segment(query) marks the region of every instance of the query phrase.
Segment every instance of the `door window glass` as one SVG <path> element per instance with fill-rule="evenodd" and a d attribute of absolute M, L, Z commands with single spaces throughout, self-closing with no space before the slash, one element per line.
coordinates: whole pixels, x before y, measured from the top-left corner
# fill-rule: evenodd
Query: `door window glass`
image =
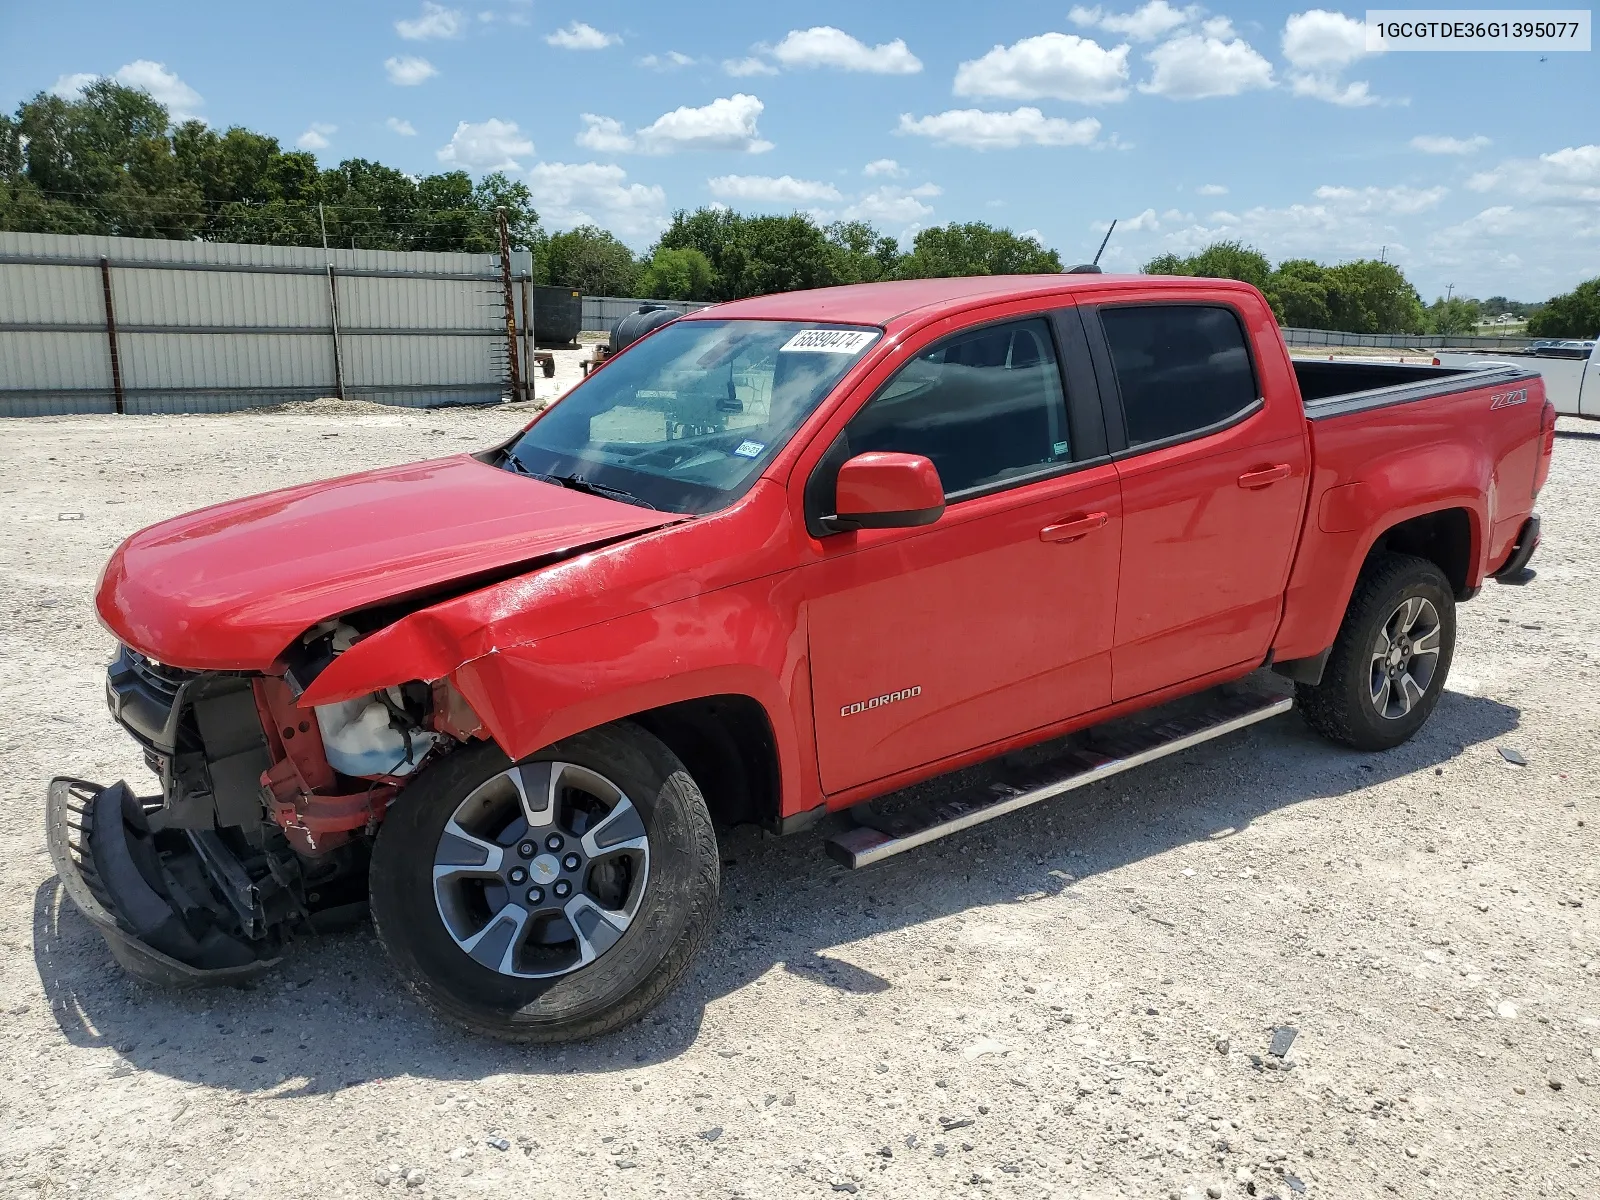
<path fill-rule="evenodd" d="M 924 455 L 936 466 L 947 496 L 1031 473 L 1072 460 L 1060 374 L 1048 325 L 1043 319 L 1031 319 L 960 334 L 935 344 L 905 364 L 847 427 L 848 452 L 893 451 Z"/>
<path fill-rule="evenodd" d="M 1141 305 L 1100 309 L 1100 317 L 1117 377 L 1130 447 L 1165 440 L 1221 423 L 1252 405 L 1259 396 L 1240 321 L 1230 308 L 1194 305 Z"/>

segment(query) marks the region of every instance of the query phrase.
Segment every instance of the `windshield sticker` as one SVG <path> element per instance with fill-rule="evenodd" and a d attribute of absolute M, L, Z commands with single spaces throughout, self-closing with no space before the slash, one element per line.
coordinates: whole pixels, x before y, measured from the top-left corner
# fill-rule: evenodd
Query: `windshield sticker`
<path fill-rule="evenodd" d="M 833 353 L 851 355 L 857 354 L 873 342 L 879 335 L 877 331 L 826 329 L 810 329 L 799 331 L 780 348 L 780 352 Z"/>
<path fill-rule="evenodd" d="M 749 440 L 745 440 L 732 452 L 736 455 L 753 459 L 758 457 L 765 449 L 765 443 Z"/>

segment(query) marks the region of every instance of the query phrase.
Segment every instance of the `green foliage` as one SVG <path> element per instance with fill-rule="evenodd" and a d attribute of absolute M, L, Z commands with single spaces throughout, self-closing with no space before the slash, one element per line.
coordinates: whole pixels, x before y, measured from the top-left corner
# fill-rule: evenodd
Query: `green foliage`
<path fill-rule="evenodd" d="M 911 252 L 901 259 L 897 272 L 899 278 L 921 278 L 1061 272 L 1063 268 L 1057 251 L 1045 249 L 1033 236 L 1018 235 L 1007 229 L 996 229 L 980 221 L 925 229 L 916 234 Z"/>
<path fill-rule="evenodd" d="M 681 300 L 705 300 L 711 297 L 715 271 L 705 254 L 692 246 L 678 249 L 659 248 L 641 273 L 638 289 L 640 295 L 646 298 Z"/>
<path fill-rule="evenodd" d="M 1585 339 L 1600 336 L 1600 276 L 1581 283 L 1571 292 L 1554 297 L 1528 319 L 1527 334 L 1532 337 Z"/>
<path fill-rule="evenodd" d="M 1480 307 L 1478 302 L 1469 298 L 1454 297 L 1448 299 L 1441 297 L 1426 309 L 1426 332 L 1448 335 L 1473 334 L 1480 318 Z"/>
<path fill-rule="evenodd" d="M 895 239 L 883 234 L 866 221 L 837 221 L 826 226 L 823 231 L 831 250 L 833 271 L 836 283 L 845 284 L 875 282 L 895 277 L 901 256 Z"/>
<path fill-rule="evenodd" d="M 550 235 L 539 254 L 539 274 L 549 283 L 576 288 L 587 295 L 631 296 L 635 293 L 639 271 L 631 250 L 612 234 L 593 225 L 582 225 L 570 231 Z"/>
<path fill-rule="evenodd" d="M 0 118 L 0 227 L 17 230 L 320 246 L 325 222 L 328 245 L 401 250 L 489 251 L 499 247 L 495 208 L 506 207 L 513 247 L 526 248 L 539 241 L 538 219 L 527 186 L 494 173 L 475 184 L 464 171 L 416 178 L 381 164 L 355 158 L 322 170 L 311 153 L 283 151 L 276 139 L 238 127 L 219 132 L 195 120 L 172 127 L 167 109 L 145 93 L 101 79 L 72 101 L 43 93 L 20 105 L 13 117 Z"/>
<path fill-rule="evenodd" d="M 1425 324 L 1423 306 L 1415 289 L 1394 264 L 1372 260 L 1358 260 L 1329 267 L 1305 259 L 1287 260 L 1274 269 L 1263 254 L 1234 240 L 1214 243 L 1188 259 L 1166 254 L 1145 264 L 1146 274 L 1188 275 L 1241 280 L 1262 289 L 1280 323 L 1292 327 L 1320 328 L 1350 332 L 1421 332 Z"/>
<path fill-rule="evenodd" d="M 657 244 L 651 257 L 663 250 L 696 250 L 709 262 L 713 275 L 708 298 L 721 301 L 790 290 L 827 286 L 840 282 L 835 272 L 836 249 L 808 215 L 797 213 L 786 216 L 747 216 L 724 209 L 703 208 L 691 213 L 679 210 Z"/>

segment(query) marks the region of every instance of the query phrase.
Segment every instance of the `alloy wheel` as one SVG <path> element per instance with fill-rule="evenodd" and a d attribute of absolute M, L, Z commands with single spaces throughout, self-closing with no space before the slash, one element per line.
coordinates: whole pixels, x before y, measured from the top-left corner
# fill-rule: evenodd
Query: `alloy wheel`
<path fill-rule="evenodd" d="M 1398 720 L 1407 716 L 1426 694 L 1438 668 L 1442 636 L 1441 622 L 1434 604 L 1423 597 L 1411 597 L 1401 602 L 1379 630 L 1372 647 L 1370 677 L 1370 696 L 1376 712 L 1387 720 Z"/>
<path fill-rule="evenodd" d="M 549 978 L 580 969 L 606 953 L 622 938 L 638 911 L 648 882 L 650 856 L 648 834 L 638 810 L 618 786 L 594 770 L 565 762 L 536 762 L 513 766 L 474 789 L 455 810 L 441 834 L 434 856 L 433 885 L 438 912 L 451 939 L 476 962 L 501 974 L 521 978 Z"/>

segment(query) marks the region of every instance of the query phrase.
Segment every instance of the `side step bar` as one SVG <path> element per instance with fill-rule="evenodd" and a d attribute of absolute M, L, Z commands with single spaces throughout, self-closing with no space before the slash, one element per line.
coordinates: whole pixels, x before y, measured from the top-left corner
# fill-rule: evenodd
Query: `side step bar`
<path fill-rule="evenodd" d="M 1292 696 L 1224 693 L 1205 697 L 1205 706 L 1194 713 L 1095 738 L 1095 748 L 1067 751 L 1014 778 L 994 783 L 979 793 L 911 807 L 886 818 L 871 816 L 872 825 L 864 824 L 833 837 L 825 844 L 828 855 L 849 868 L 861 868 L 958 832 L 1287 712 L 1293 705 Z"/>

